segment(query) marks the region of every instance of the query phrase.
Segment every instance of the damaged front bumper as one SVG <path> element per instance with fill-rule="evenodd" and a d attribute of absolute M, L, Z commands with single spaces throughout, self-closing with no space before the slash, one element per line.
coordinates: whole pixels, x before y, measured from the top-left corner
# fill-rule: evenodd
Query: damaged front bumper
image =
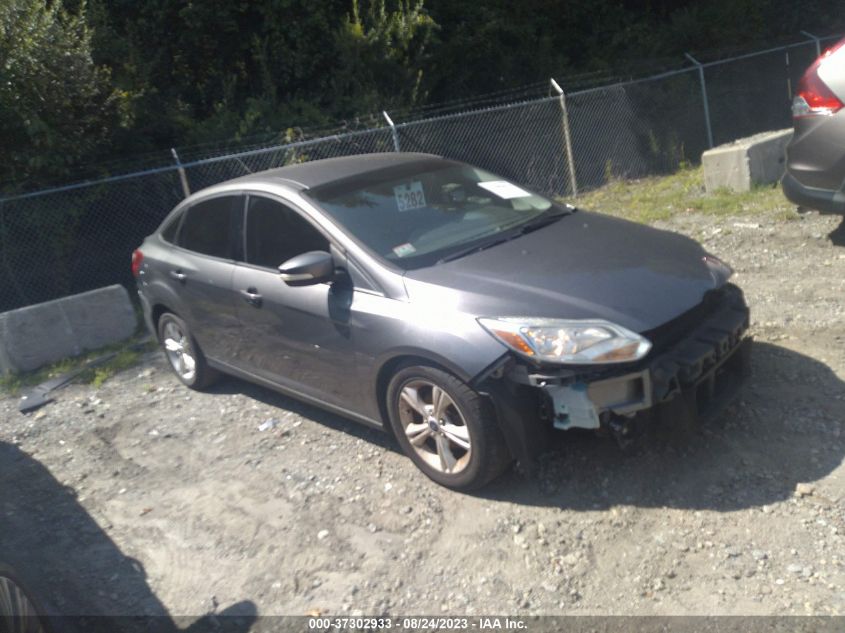
<path fill-rule="evenodd" d="M 551 429 L 608 429 L 623 437 L 635 426 L 656 423 L 688 428 L 716 412 L 735 394 L 749 372 L 751 339 L 746 336 L 749 324 L 749 311 L 741 291 L 729 284 L 710 294 L 702 304 L 671 323 L 645 335 L 655 344 L 652 353 L 636 364 L 599 369 L 592 368 L 533 366 L 511 359 L 487 376 L 480 387 L 492 400 L 498 412 L 503 431 L 516 459 L 526 465 L 547 447 Z"/>

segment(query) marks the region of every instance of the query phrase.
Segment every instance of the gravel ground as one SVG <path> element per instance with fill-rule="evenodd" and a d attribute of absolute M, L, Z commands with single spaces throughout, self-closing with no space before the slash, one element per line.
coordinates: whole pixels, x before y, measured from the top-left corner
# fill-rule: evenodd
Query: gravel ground
<path fill-rule="evenodd" d="M 651 446 L 636 456 L 623 456 L 611 440 L 564 433 L 533 479 L 513 471 L 477 495 L 461 495 L 436 486 L 417 471 L 386 435 L 241 381 L 227 378 L 210 393 L 192 393 L 177 383 L 158 352 L 97 388 L 76 384 L 59 393 L 57 402 L 27 416 L 18 414 L 15 398 L 0 399 L 0 508 L 7 554 L 38 572 L 42 592 L 63 587 L 57 608 L 76 612 L 206 614 L 250 600 L 260 614 L 662 614 L 845 614 L 845 383 L 845 300 L 845 231 L 838 230 L 839 218 L 809 214 L 791 222 L 776 214 L 725 218 L 684 215 L 660 225 L 693 236 L 734 266 L 752 309 L 754 375 L 738 400 L 713 423 L 680 445 Z"/>

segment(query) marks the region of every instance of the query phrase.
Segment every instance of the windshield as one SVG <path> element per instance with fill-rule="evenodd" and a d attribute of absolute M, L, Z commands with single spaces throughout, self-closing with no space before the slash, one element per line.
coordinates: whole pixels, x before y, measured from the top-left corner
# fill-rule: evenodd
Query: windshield
<path fill-rule="evenodd" d="M 551 208 L 552 202 L 488 172 L 466 165 L 439 160 L 402 166 L 364 175 L 351 182 L 331 183 L 305 193 L 314 200 L 355 238 L 383 258 L 406 270 L 432 265 L 453 253 L 497 239 L 497 235 L 531 221 Z"/>

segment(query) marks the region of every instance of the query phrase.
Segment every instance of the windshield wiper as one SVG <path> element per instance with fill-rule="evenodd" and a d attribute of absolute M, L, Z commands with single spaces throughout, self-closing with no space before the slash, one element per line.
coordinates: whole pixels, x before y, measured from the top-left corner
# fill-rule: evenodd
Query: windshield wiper
<path fill-rule="evenodd" d="M 575 207 L 566 206 L 562 208 L 558 207 L 553 207 L 545 211 L 539 215 L 525 223 L 517 227 L 514 237 L 528 233 L 553 223 L 563 217 L 571 214 L 577 211 Z"/>
<path fill-rule="evenodd" d="M 506 242 L 553 223 L 563 217 L 573 213 L 578 209 L 567 205 L 566 207 L 550 208 L 531 220 L 516 227 L 505 234 L 493 240 L 477 245 L 460 250 L 445 256 L 437 261 L 437 265 L 443 263 L 455 260 L 473 253 L 481 251 L 502 243 Z"/>
<path fill-rule="evenodd" d="M 482 244 L 478 244 L 450 254 L 437 260 L 438 265 L 482 251 L 526 234 L 558 221 L 563 217 L 575 213 L 576 208 L 568 205 L 564 207 L 551 207 L 536 217 L 520 225 L 498 238 Z"/>
<path fill-rule="evenodd" d="M 458 259 L 470 254 L 481 251 L 510 240 L 513 236 L 507 235 L 509 236 L 502 236 L 490 241 L 454 252 L 439 259 L 436 263 L 440 264 Z"/>

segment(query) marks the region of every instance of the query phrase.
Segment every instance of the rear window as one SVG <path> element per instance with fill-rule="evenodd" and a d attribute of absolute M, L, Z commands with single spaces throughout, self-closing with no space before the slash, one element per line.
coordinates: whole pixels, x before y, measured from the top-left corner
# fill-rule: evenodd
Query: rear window
<path fill-rule="evenodd" d="M 244 199 L 240 196 L 221 196 L 200 202 L 190 207 L 186 212 L 186 216 L 179 232 L 179 243 L 182 247 L 195 252 L 225 259 L 235 259 L 235 246 L 234 234 L 237 224 L 237 211 L 243 207 L 239 203 Z"/>

